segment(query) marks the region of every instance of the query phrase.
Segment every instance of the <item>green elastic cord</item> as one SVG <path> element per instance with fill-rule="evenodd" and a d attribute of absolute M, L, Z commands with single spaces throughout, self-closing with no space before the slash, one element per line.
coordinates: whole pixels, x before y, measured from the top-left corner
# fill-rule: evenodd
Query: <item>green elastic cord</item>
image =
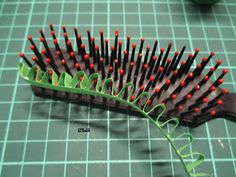
<path fill-rule="evenodd" d="M 102 82 L 100 75 L 97 73 L 91 74 L 89 77 L 82 71 L 77 72 L 73 77 L 66 73 L 62 73 L 59 78 L 54 71 L 51 76 L 48 69 L 44 74 L 37 65 L 32 67 L 33 68 L 29 68 L 22 63 L 18 64 L 18 69 L 21 77 L 28 82 L 33 86 L 50 89 L 57 91 L 61 91 L 71 93 L 86 94 L 105 98 L 120 102 L 120 103 L 128 105 L 147 118 L 156 126 L 168 141 L 173 149 L 180 160 L 188 177 L 211 176 L 205 173 L 193 173 L 193 170 L 201 164 L 202 164 L 205 158 L 204 155 L 198 152 L 192 152 L 187 154 L 181 153 L 185 150 L 191 145 L 192 141 L 192 136 L 189 134 L 182 134 L 176 137 L 173 136 L 174 131 L 177 127 L 179 123 L 178 118 L 171 118 L 164 123 L 159 121 L 160 118 L 165 111 L 166 108 L 163 104 L 159 104 L 154 107 L 150 111 L 146 112 L 145 109 L 147 105 L 147 100 L 145 105 L 141 108 L 136 105 L 140 98 L 148 100 L 150 96 L 148 92 L 144 92 L 139 95 L 135 100 L 131 101 L 130 99 L 134 86 L 132 82 L 127 83 L 120 91 L 117 95 L 114 92 L 114 83 L 113 79 L 109 78 Z M 175 141 L 181 138 L 187 138 L 188 143 L 184 145 L 179 148 L 175 145 Z M 155 118 L 152 117 L 152 112 L 157 109 L 161 110 L 161 113 Z M 166 131 L 164 127 L 170 122 L 174 124 L 173 128 L 168 131 Z M 108 84 L 112 83 L 112 90 L 109 94 L 105 92 Z M 190 157 L 195 159 L 195 161 L 190 163 L 185 162 L 186 159 L 190 158 Z M 126 90 L 129 90 L 127 99 L 123 99 L 123 95 Z M 48 79 L 52 79 L 52 83 L 48 83 Z M 92 85 L 96 84 L 94 89 L 92 89 Z M 78 83 L 79 81 L 79 87 L 77 87 Z"/>

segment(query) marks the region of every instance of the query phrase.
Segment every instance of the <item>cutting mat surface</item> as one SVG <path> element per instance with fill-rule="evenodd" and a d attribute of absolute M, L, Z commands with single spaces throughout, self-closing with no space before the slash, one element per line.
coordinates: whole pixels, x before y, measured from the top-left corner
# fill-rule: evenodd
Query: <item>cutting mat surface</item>
<path fill-rule="evenodd" d="M 167 142 L 148 120 L 125 113 L 116 113 L 107 108 L 101 109 L 86 105 L 76 105 L 42 99 L 33 96 L 28 84 L 21 80 L 17 74 L 18 52 L 24 51 L 27 55 L 31 54 L 26 37 L 31 33 L 36 40 L 39 36 L 36 32 L 41 28 L 48 34 L 48 24 L 53 22 L 58 35 L 62 36 L 61 24 L 66 25 L 70 34 L 72 35 L 72 27 L 77 26 L 84 37 L 86 29 L 90 29 L 95 37 L 99 36 L 98 30 L 103 29 L 107 37 L 113 41 L 114 30 L 119 30 L 121 38 L 128 35 L 132 36 L 133 42 L 138 42 L 141 37 L 146 37 L 146 44 L 153 45 L 153 40 L 158 38 L 160 46 L 166 47 L 169 42 L 173 42 L 175 50 L 180 50 L 183 44 L 187 44 L 187 53 L 193 52 L 196 47 L 202 48 L 200 56 L 208 55 L 210 51 L 215 51 L 216 55 L 213 61 L 219 58 L 223 60 L 223 67 L 227 67 L 230 71 L 225 80 L 224 87 L 236 92 L 236 5 L 235 0 L 223 0 L 211 8 L 197 7 L 187 0 L 153 0 L 139 1 L 135 0 L 113 1 L 107 1 L 101 0 L 97 1 L 83 0 L 79 2 L 75 0 L 62 1 L 32 0 L 19 1 L 15 0 L 1 0 L 0 5 L 0 177 L 42 177 L 59 177 L 72 176 L 95 177 L 116 177 L 125 176 L 134 177 L 149 176 L 153 177 L 160 176 L 185 176 L 180 163 Z M 188 151 L 197 150 L 206 154 L 206 161 L 199 171 L 205 171 L 216 177 L 234 177 L 236 173 L 236 134 L 235 123 L 221 119 L 217 119 L 194 129 L 183 127 L 178 128 L 177 133 L 191 131 L 194 137 L 194 142 Z M 85 128 L 90 127 L 90 133 L 78 133 L 78 128 Z M 60 38 L 61 44 L 64 39 Z"/>

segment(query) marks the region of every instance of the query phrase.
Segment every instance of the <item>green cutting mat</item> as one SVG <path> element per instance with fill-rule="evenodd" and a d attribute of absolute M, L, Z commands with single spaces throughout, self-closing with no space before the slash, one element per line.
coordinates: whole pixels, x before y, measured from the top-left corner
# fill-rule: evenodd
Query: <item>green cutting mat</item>
<path fill-rule="evenodd" d="M 33 96 L 29 86 L 18 77 L 16 66 L 18 62 L 18 52 L 23 51 L 30 55 L 29 45 L 26 41 L 27 34 L 31 34 L 38 40 L 37 30 L 41 28 L 49 33 L 48 24 L 54 22 L 56 31 L 61 35 L 62 31 L 59 27 L 63 24 L 67 26 L 70 34 L 72 35 L 72 27 L 76 25 L 86 39 L 85 30 L 91 29 L 94 36 L 98 38 L 100 28 L 104 30 L 109 39 L 113 40 L 113 32 L 118 29 L 121 37 L 131 35 L 134 41 L 139 41 L 139 37 L 146 37 L 146 43 L 153 45 L 153 40 L 158 39 L 162 47 L 166 47 L 169 42 L 173 41 L 175 50 L 180 50 L 183 44 L 187 45 L 187 54 L 197 47 L 201 48 L 201 56 L 209 54 L 212 50 L 216 52 L 215 61 L 218 57 L 223 60 L 223 67 L 228 67 L 230 71 L 225 80 L 224 87 L 236 92 L 236 5 L 235 0 L 222 0 L 217 5 L 208 8 L 195 6 L 189 0 L 150 0 L 140 1 L 136 0 L 96 1 L 84 0 L 79 2 L 75 0 L 62 1 L 32 0 L 19 1 L 15 0 L 1 0 L 0 5 L 0 148 L 0 177 L 7 177 L 63 177 L 68 176 L 95 177 L 155 177 L 159 176 L 166 177 L 171 176 L 180 177 L 185 176 L 181 166 L 166 140 L 161 137 L 159 133 L 146 119 L 132 116 L 128 114 L 111 112 L 108 108 L 102 109 L 96 108 L 89 105 L 81 106 L 37 98 Z M 178 133 L 189 131 L 193 133 L 195 140 L 189 150 L 199 150 L 206 154 L 206 161 L 200 170 L 208 172 L 216 177 L 234 177 L 236 173 L 236 124 L 222 119 L 216 119 L 195 129 L 183 127 L 178 128 Z M 78 133 L 77 129 L 81 127 L 90 127 L 90 133 Z"/>

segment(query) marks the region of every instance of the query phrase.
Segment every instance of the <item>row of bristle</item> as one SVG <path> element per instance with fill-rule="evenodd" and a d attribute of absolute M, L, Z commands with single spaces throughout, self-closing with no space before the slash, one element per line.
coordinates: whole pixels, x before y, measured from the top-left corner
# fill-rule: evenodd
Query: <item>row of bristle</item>
<path fill-rule="evenodd" d="M 180 52 L 176 51 L 172 59 L 168 57 L 172 46 L 171 42 L 168 46 L 166 51 L 162 47 L 157 58 L 156 54 L 158 41 L 155 41 L 152 51 L 150 51 L 150 46 L 146 46 L 146 51 L 144 55 L 142 53 L 144 45 L 144 38 L 141 38 L 141 41 L 137 57 L 135 54 L 137 46 L 134 42 L 131 46 L 130 36 L 127 36 L 126 47 L 124 51 L 122 51 L 122 42 L 118 40 L 119 33 L 116 30 L 115 34 L 115 43 L 109 48 L 108 40 L 104 39 L 103 32 L 100 30 L 100 48 L 95 43 L 95 38 L 91 36 L 90 30 L 87 30 L 89 50 L 87 54 L 85 45 L 82 41 L 82 36 L 78 33 L 77 28 L 73 28 L 76 38 L 77 50 L 73 49 L 71 42 L 67 34 L 66 28 L 63 26 L 62 28 L 66 46 L 66 49 L 74 66 L 77 71 L 84 70 L 88 70 L 90 74 L 97 72 L 101 73 L 102 80 L 103 79 L 113 76 L 114 81 L 119 83 L 117 91 L 121 90 L 125 83 L 129 82 L 133 82 L 135 90 L 139 89 L 138 94 L 130 97 L 133 100 L 144 91 L 152 93 L 148 103 L 151 105 L 154 99 L 159 99 L 161 103 L 166 104 L 170 101 L 174 101 L 185 87 L 197 77 L 201 75 L 204 69 L 214 54 L 213 52 L 206 58 L 204 57 L 200 63 L 196 65 L 195 69 L 191 73 L 190 69 L 199 51 L 199 48 L 195 49 L 195 54 L 189 54 L 187 60 L 180 62 L 186 47 L 183 47 Z M 189 106 L 187 110 L 181 113 L 183 114 L 196 113 L 200 112 L 202 113 L 206 112 L 214 116 L 215 116 L 216 112 L 213 108 L 214 106 L 222 104 L 221 96 L 228 91 L 225 89 L 213 99 L 208 101 L 207 96 L 216 89 L 219 85 L 223 83 L 223 76 L 228 72 L 225 68 L 222 73 L 206 92 L 195 100 L 195 103 Z M 30 36 L 27 37 L 31 44 L 30 48 L 36 54 L 31 59 L 45 72 L 48 64 L 59 76 L 60 74 L 53 54 L 52 54 L 42 30 L 40 30 L 40 40 L 43 44 L 45 49 L 40 52 Z M 174 109 L 168 111 L 169 114 L 176 111 L 182 111 L 185 103 L 193 97 L 194 93 L 198 91 L 209 79 L 221 63 L 221 60 L 218 60 L 214 67 L 210 68 L 210 70 L 201 80 L 197 85 L 175 104 L 176 105 Z M 50 25 L 51 34 L 57 53 L 65 70 L 68 74 L 73 75 L 69 67 L 57 40 L 53 26 L 54 25 Z M 162 99 L 161 96 L 171 86 L 177 82 L 179 83 L 177 87 L 171 93 L 168 98 Z M 25 61 L 29 67 L 33 66 L 23 53 L 19 54 Z M 199 106 L 204 103 L 209 103 L 200 111 Z M 76 55 L 81 55 L 81 61 L 77 61 Z M 85 62 L 85 68 L 81 68 L 81 62 Z M 138 79 L 138 75 L 140 75 L 139 81 Z M 146 80 L 146 86 L 144 84 Z"/>

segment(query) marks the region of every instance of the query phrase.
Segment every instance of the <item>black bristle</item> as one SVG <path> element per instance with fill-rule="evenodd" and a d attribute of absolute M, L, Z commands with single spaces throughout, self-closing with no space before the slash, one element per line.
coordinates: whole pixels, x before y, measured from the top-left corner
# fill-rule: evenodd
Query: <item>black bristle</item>
<path fill-rule="evenodd" d="M 114 49 L 114 58 L 117 58 L 117 54 L 118 40 L 119 32 L 117 31 L 115 32 L 115 36 Z"/>
<path fill-rule="evenodd" d="M 109 63 L 109 54 L 108 45 L 108 41 L 106 38 L 105 43 L 106 52 L 105 55 L 105 64 L 108 65 Z"/>
<path fill-rule="evenodd" d="M 100 31 L 100 35 L 101 45 L 101 57 L 104 58 L 104 42 L 103 31 Z"/>
<path fill-rule="evenodd" d="M 148 57 L 150 49 L 150 48 L 149 44 L 146 48 L 146 53 L 144 59 L 143 66 L 142 64 L 142 69 L 141 69 L 143 72 L 143 68 L 145 64 L 147 64 Z"/>
<path fill-rule="evenodd" d="M 168 47 L 162 61 L 161 66 L 164 67 L 166 63 L 166 61 L 168 57 L 170 50 L 172 46 L 172 43 L 170 43 L 169 42 Z"/>
<path fill-rule="evenodd" d="M 130 61 L 133 62 L 134 62 L 134 58 L 135 54 L 136 44 L 134 42 L 132 45 L 132 51 Z"/>
<path fill-rule="evenodd" d="M 91 58 L 93 55 L 92 49 L 91 36 L 90 30 L 87 30 L 87 34 L 89 47 L 89 54 Z"/>
<path fill-rule="evenodd" d="M 160 53 L 158 57 L 157 62 L 154 69 L 154 74 L 156 74 L 159 68 L 162 57 L 163 56 L 164 48 L 161 48 L 160 51 Z"/>
<path fill-rule="evenodd" d="M 186 48 L 186 46 L 182 46 L 184 47 L 182 48 L 180 53 L 179 53 L 175 63 L 174 62 L 173 70 L 176 70 L 179 63 Z"/>
<path fill-rule="evenodd" d="M 121 62 L 122 64 L 121 60 L 122 46 L 122 41 L 119 41 L 118 43 L 119 47 L 118 52 L 118 67 L 121 67 Z"/>

